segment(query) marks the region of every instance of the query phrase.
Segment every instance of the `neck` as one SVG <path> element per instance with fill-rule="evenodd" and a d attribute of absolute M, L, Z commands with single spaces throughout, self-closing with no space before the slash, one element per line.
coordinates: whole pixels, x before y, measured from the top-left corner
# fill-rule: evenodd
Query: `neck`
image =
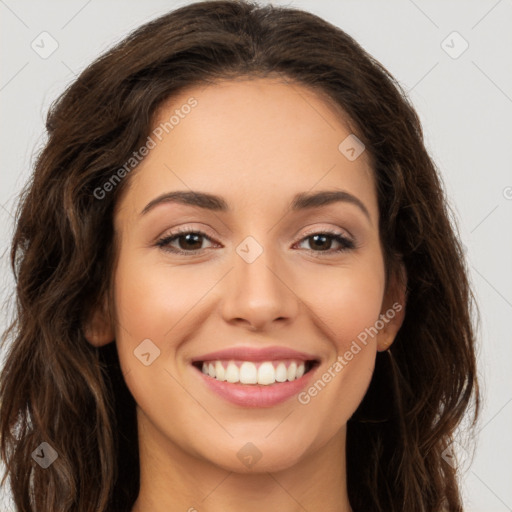
<path fill-rule="evenodd" d="M 263 509 L 278 510 L 282 512 L 299 512 L 324 509 L 334 512 L 351 512 L 346 486 L 345 444 L 346 428 L 341 429 L 327 443 L 314 449 L 293 466 L 277 471 L 257 471 L 257 464 L 248 473 L 236 472 L 221 468 L 207 460 L 185 451 L 154 428 L 145 416 L 138 411 L 140 467 L 140 488 L 138 497 L 131 512 L 165 512 L 172 510 L 187 512 L 223 512 L 239 510 L 246 512 L 258 512 Z"/>

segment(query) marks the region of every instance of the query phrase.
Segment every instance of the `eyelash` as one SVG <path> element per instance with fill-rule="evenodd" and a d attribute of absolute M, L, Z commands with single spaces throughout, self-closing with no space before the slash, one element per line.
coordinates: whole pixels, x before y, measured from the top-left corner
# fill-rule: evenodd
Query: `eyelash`
<path fill-rule="evenodd" d="M 323 251 L 315 251 L 310 248 L 309 252 L 316 253 L 315 257 L 321 257 L 326 254 L 331 255 L 334 253 L 339 253 L 355 249 L 355 245 L 353 241 L 345 237 L 340 232 L 326 230 L 307 233 L 298 243 L 300 243 L 316 235 L 326 235 L 336 241 L 342 246 L 339 249 Z M 186 229 L 182 230 L 178 230 L 160 239 L 156 243 L 156 245 L 166 251 L 174 254 L 187 255 L 195 255 L 203 249 L 198 249 L 189 251 L 185 251 L 181 249 L 171 248 L 168 244 L 188 234 L 196 234 L 201 236 L 212 242 L 212 239 L 202 231 Z"/>

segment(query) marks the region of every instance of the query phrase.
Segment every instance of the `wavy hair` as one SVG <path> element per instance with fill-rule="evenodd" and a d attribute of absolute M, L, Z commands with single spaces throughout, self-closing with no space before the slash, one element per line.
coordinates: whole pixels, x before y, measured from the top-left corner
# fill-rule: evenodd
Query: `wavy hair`
<path fill-rule="evenodd" d="M 132 177 L 128 175 L 101 200 L 95 193 L 146 139 L 161 103 L 188 87 L 231 78 L 277 76 L 289 83 L 312 88 L 341 110 L 370 155 L 378 195 L 379 227 L 387 277 L 403 262 L 407 275 L 407 312 L 390 352 L 378 353 L 374 374 L 364 399 L 347 424 L 347 472 L 349 500 L 355 512 L 429 512 L 462 510 L 457 467 L 445 455 L 463 418 L 470 417 L 474 429 L 480 404 L 476 365 L 476 331 L 473 313 L 478 313 L 461 244 L 437 168 L 425 148 L 420 121 L 405 92 L 389 72 L 344 31 L 309 12 L 248 1 L 223 0 L 198 2 L 184 6 L 145 24 L 89 65 L 51 106 L 46 121 L 48 139 L 38 155 L 32 176 L 19 198 L 9 260 L 15 277 L 15 317 L 2 338 L 8 349 L 0 377 L 0 450 L 16 508 L 25 512 L 84 512 L 129 511 L 138 495 L 139 479 L 135 402 L 124 382 L 114 342 L 97 349 L 84 338 L 84 322 L 110 291 L 117 250 L 113 230 L 113 209 Z M 35 463 L 31 455 L 43 441 L 55 449 L 59 457 L 45 470 Z"/>

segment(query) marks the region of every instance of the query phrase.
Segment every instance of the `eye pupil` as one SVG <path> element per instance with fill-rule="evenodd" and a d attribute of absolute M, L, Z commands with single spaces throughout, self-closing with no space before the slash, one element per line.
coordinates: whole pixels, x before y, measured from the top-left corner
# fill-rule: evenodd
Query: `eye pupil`
<path fill-rule="evenodd" d="M 328 250 L 330 247 L 332 240 L 328 236 L 321 234 L 316 234 L 318 235 L 313 235 L 311 238 L 314 240 L 314 244 L 319 248 L 323 250 Z M 325 247 L 321 242 L 319 246 L 317 243 L 319 239 L 322 239 L 325 245 L 325 240 L 328 239 L 329 241 L 328 247 Z"/>
<path fill-rule="evenodd" d="M 179 245 L 181 249 L 200 249 L 202 244 L 201 245 L 202 239 L 201 241 L 202 235 L 195 233 L 189 233 L 179 237 L 179 241 L 180 239 Z M 184 238 L 186 241 L 185 246 L 181 243 L 181 242 Z M 197 247 L 191 247 L 191 244 L 195 244 L 194 243 L 199 246 Z"/>

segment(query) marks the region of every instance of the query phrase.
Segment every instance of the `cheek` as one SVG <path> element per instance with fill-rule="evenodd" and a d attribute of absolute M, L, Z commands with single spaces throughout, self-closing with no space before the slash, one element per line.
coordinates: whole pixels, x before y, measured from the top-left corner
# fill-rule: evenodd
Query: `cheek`
<path fill-rule="evenodd" d="M 116 331 L 116 343 L 122 370 L 126 384 L 139 407 L 150 418 L 164 417 L 169 428 L 178 430 L 181 426 L 180 416 L 173 413 L 177 408 L 190 408 L 192 404 L 186 401 L 188 396 L 177 381 L 172 362 L 177 350 L 173 339 L 180 340 L 183 319 L 204 292 L 188 280 L 188 284 L 178 268 L 172 269 L 137 260 L 135 256 L 136 251 L 132 250 L 129 255 L 121 253 L 118 262 L 115 279 Z M 169 278 L 172 274 L 172 284 Z"/>
<path fill-rule="evenodd" d="M 358 407 L 364 396 L 371 380 L 374 369 L 376 352 L 376 339 L 368 334 L 379 318 L 384 290 L 384 270 L 382 262 L 376 257 L 357 265 L 335 268 L 329 273 L 323 272 L 318 274 L 308 296 L 309 306 L 318 320 L 318 325 L 324 335 L 330 342 L 333 350 L 327 363 L 310 387 L 298 399 L 306 408 L 311 407 L 315 412 L 314 416 L 328 418 L 327 423 L 322 424 L 327 436 L 334 435 L 339 426 L 345 424 Z"/>
<path fill-rule="evenodd" d="M 138 339 L 151 338 L 163 342 L 165 336 L 182 317 L 188 313 L 204 292 L 201 281 L 184 272 L 185 267 L 178 267 L 170 268 L 161 263 L 157 264 L 134 258 L 120 257 L 116 272 L 115 287 L 115 294 L 116 314 L 120 329 L 124 329 L 133 338 Z"/>
<path fill-rule="evenodd" d="M 171 385 L 174 381 L 169 375 L 168 370 L 179 367 L 179 347 L 196 329 L 201 322 L 196 315 L 201 314 L 203 318 L 209 312 L 200 301 L 215 285 L 221 277 L 210 270 L 193 272 L 185 265 L 168 265 L 159 258 L 142 258 L 134 248 L 120 254 L 115 276 L 116 343 L 121 366 L 125 377 L 130 374 L 131 380 L 128 384 L 134 396 L 151 397 L 154 390 Z M 145 362 L 140 356 L 149 352 Z M 177 388 L 177 396 L 181 391 Z"/>
<path fill-rule="evenodd" d="M 330 340 L 334 342 L 339 353 L 344 352 L 354 339 L 377 321 L 381 310 L 383 295 L 383 275 L 378 265 L 374 267 L 367 266 L 333 269 L 329 272 L 322 271 L 312 278 L 307 288 L 307 294 L 302 294 L 303 299 L 314 314 L 312 318 L 318 319 L 319 326 Z"/>
<path fill-rule="evenodd" d="M 317 443 L 321 443 L 335 434 L 338 429 L 348 421 L 364 398 L 374 372 L 377 345 L 376 339 L 369 335 L 369 328 L 373 326 L 378 319 L 382 298 L 381 290 L 378 286 L 374 287 L 369 284 L 365 287 L 354 275 L 354 281 L 347 279 L 343 286 L 330 289 L 329 299 L 321 294 L 317 294 L 316 311 L 321 319 L 319 326 L 325 336 L 329 341 L 332 349 L 328 360 L 315 377 L 310 387 L 298 396 L 299 403 L 311 411 L 311 423 L 307 423 L 309 429 L 318 429 Z M 325 418 L 321 425 L 317 425 L 314 418 Z"/>
<path fill-rule="evenodd" d="M 163 342 L 165 335 L 178 320 L 182 306 L 181 298 L 176 296 L 161 277 L 162 273 L 155 271 L 154 267 L 143 264 L 135 258 L 121 252 L 116 270 L 114 295 L 116 318 L 116 343 L 122 369 L 125 374 L 140 375 L 146 368 L 141 354 L 151 353 L 149 357 L 143 356 L 151 362 L 146 369 L 153 368 L 159 365 L 165 344 Z"/>

